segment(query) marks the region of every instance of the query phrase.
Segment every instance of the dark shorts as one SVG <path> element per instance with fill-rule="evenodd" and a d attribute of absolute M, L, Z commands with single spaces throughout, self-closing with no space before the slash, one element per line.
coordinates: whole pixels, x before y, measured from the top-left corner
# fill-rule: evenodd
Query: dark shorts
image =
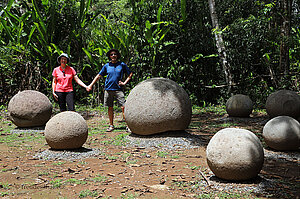
<path fill-rule="evenodd" d="M 104 95 L 104 106 L 113 107 L 114 98 L 116 98 L 117 102 L 118 102 L 119 106 L 124 106 L 125 102 L 125 97 L 123 91 L 115 91 L 105 90 Z"/>

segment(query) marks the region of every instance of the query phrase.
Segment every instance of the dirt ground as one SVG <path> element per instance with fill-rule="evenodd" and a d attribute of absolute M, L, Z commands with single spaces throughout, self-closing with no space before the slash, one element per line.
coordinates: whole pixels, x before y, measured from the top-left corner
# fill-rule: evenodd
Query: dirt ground
<path fill-rule="evenodd" d="M 17 128 L 8 121 L 6 116 L 1 116 L 0 137 L 0 197 L 5 198 L 156 198 L 160 199 L 175 198 L 299 198 L 299 182 L 300 178 L 299 165 L 299 158 L 288 158 L 290 154 L 299 157 L 299 152 L 282 152 L 270 150 L 263 142 L 264 147 L 276 158 L 265 158 L 264 166 L 257 178 L 244 182 L 228 182 L 216 178 L 210 170 L 206 162 L 205 148 L 210 139 L 217 131 L 227 127 L 238 127 L 245 128 L 255 133 L 262 140 L 261 134 L 264 123 L 269 119 L 262 113 L 256 113 L 249 119 L 229 119 L 227 115 L 208 111 L 203 112 L 199 111 L 193 114 L 192 122 L 187 132 L 194 135 L 200 135 L 203 143 L 199 147 L 187 149 L 181 148 L 174 150 L 168 150 L 161 146 L 149 148 L 145 147 L 132 147 L 126 146 L 126 123 L 122 121 L 120 115 L 116 115 L 116 123 L 117 129 L 113 132 L 107 134 L 104 130 L 108 127 L 107 117 L 98 112 L 80 112 L 86 118 L 89 128 L 89 137 L 83 147 L 87 149 L 97 149 L 101 151 L 98 155 L 82 159 L 64 160 L 40 159 L 33 157 L 37 154 L 50 149 L 44 138 L 44 132 L 12 133 L 11 129 Z"/>

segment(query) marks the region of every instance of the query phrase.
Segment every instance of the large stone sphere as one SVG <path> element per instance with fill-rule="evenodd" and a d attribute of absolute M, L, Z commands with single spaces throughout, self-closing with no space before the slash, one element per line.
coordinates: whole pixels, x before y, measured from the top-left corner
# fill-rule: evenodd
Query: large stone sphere
<path fill-rule="evenodd" d="M 264 140 L 268 146 L 274 149 L 279 150 L 298 150 L 300 146 L 300 124 L 298 121 L 291 117 L 287 116 L 277 116 L 266 123 L 263 129 L 263 134 Z"/>
<path fill-rule="evenodd" d="M 47 123 L 45 129 L 45 138 L 47 142 L 52 149 L 76 149 L 81 147 L 86 142 L 88 135 L 88 127 L 86 122 L 84 118 L 79 114 L 75 112 L 70 111 L 66 111 L 58 114 L 51 118 Z"/>
<path fill-rule="evenodd" d="M 250 117 L 248 116 L 252 113 L 253 107 L 253 103 L 249 96 L 238 94 L 229 98 L 226 103 L 226 110 L 229 115 L 229 116 L 234 117 Z"/>
<path fill-rule="evenodd" d="M 133 133 L 141 135 L 149 135 L 169 131 L 185 130 L 190 125 L 192 111 L 191 104 L 189 97 L 185 90 L 174 81 L 164 78 L 151 78 L 140 83 L 135 87 L 131 91 L 127 98 L 125 106 L 125 116 L 127 124 Z"/>
<path fill-rule="evenodd" d="M 222 179 L 229 180 L 245 180 L 250 179 L 256 177 L 262 168 L 264 160 L 264 154 L 263 147 L 260 141 L 256 135 L 250 131 L 244 129 L 230 128 L 226 128 L 219 131 L 213 136 L 208 145 L 206 150 L 207 162 L 210 168 L 214 174 L 218 177 Z"/>
<path fill-rule="evenodd" d="M 9 102 L 8 107 L 8 112 L 10 120 L 18 127 L 32 127 L 41 126 L 45 125 L 50 118 L 52 113 L 52 105 L 49 99 L 42 93 L 38 91 L 30 90 L 27 90 L 20 92 L 13 96 Z"/>
<path fill-rule="evenodd" d="M 278 116 L 289 116 L 294 118 L 297 119 L 300 117 L 300 95 L 293 91 L 287 90 L 280 90 L 275 92 L 268 96 L 266 103 L 266 110 L 268 114 L 271 118 Z"/>

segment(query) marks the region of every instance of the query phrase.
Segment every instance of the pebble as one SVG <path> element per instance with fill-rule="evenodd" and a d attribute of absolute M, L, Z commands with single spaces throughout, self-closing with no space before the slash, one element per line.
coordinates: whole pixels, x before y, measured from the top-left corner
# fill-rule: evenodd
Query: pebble
<path fill-rule="evenodd" d="M 82 147 L 82 148 L 71 150 L 56 150 L 48 149 L 44 151 L 37 153 L 33 158 L 37 159 L 52 160 L 69 160 L 82 159 L 90 157 L 94 157 L 100 154 L 102 151 L 98 149 L 89 149 Z"/>
<path fill-rule="evenodd" d="M 185 149 L 198 148 L 196 147 L 204 146 L 205 142 L 201 140 L 201 136 L 197 135 L 193 135 L 185 131 L 172 131 L 174 132 L 169 132 L 161 133 L 153 135 L 149 135 L 145 136 L 141 135 L 131 134 L 126 137 L 127 141 L 127 146 L 129 147 L 158 148 L 169 149 L 167 150 L 181 149 L 179 148 Z"/>

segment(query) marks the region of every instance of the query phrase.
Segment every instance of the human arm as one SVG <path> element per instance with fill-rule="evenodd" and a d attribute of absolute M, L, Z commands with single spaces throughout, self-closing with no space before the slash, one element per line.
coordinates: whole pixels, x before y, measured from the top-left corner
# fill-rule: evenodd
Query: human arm
<path fill-rule="evenodd" d="M 99 74 L 98 73 L 91 83 L 87 88 L 87 91 L 90 91 L 95 83 L 100 79 L 101 75 Z"/>
<path fill-rule="evenodd" d="M 87 89 L 88 87 L 85 83 L 81 81 L 77 75 L 76 76 L 75 74 L 74 79 L 77 83 L 79 85 Z"/>
<path fill-rule="evenodd" d="M 119 85 L 122 86 L 124 86 L 129 82 L 133 75 L 132 71 L 128 76 L 124 82 L 120 81 L 119 80 Z"/>
<path fill-rule="evenodd" d="M 56 101 L 58 101 L 58 97 L 55 93 L 55 89 L 57 81 L 57 79 L 54 75 L 53 77 L 52 86 L 52 93 Z"/>

